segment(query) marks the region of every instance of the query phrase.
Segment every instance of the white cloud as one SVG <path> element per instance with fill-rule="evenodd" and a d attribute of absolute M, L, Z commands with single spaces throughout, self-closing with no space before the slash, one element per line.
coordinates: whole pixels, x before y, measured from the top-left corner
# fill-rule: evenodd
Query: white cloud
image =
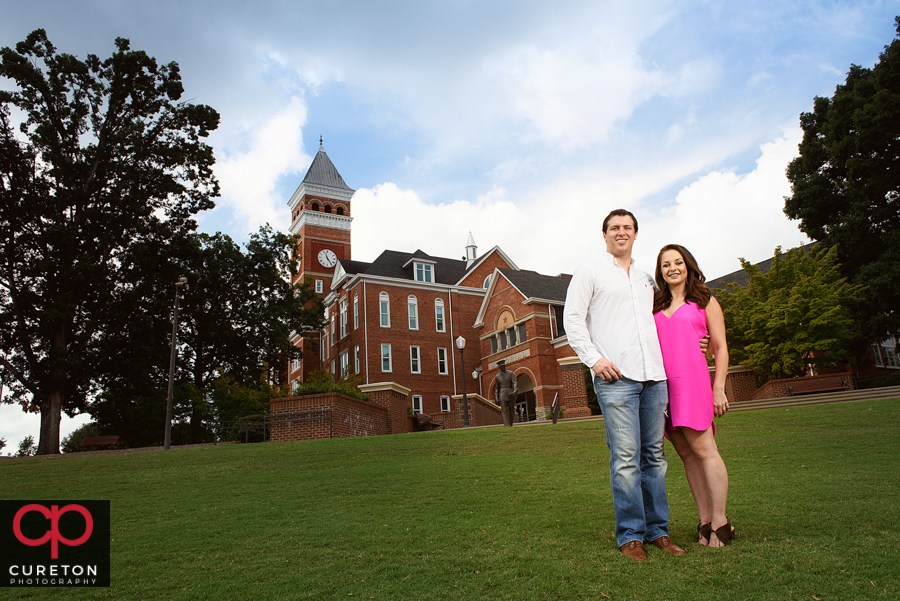
<path fill-rule="evenodd" d="M 731 171 L 713 171 L 699 178 L 678 193 L 675 203 L 647 221 L 646 234 L 641 241 L 641 255 L 652 265 L 656 255 L 646 252 L 646 246 L 656 250 L 667 243 L 680 243 L 692 251 L 708 278 L 714 278 L 740 269 L 739 256 L 754 263 L 771 257 L 775 246 L 792 247 L 809 241 L 800 231 L 797 222 L 789 221 L 783 212 L 784 197 L 792 192 L 785 174 L 786 165 L 797 155 L 797 146 L 803 135 L 799 126 L 785 130 L 784 136 L 760 147 L 761 154 L 756 163 L 756 169 L 743 176 Z"/>
<path fill-rule="evenodd" d="M 237 234 L 242 236 L 257 230 L 259 226 L 268 223 L 285 232 L 289 226 L 289 216 L 285 206 L 286 199 L 277 186 L 281 176 L 297 174 L 311 163 L 311 157 L 304 152 L 301 131 L 307 120 L 307 109 L 302 99 L 294 95 L 282 109 L 275 113 L 261 117 L 261 122 L 247 124 L 243 149 L 233 150 L 225 146 L 214 170 L 221 186 L 222 196 L 216 204 L 232 212 L 233 220 L 248 230 Z M 208 219 L 214 212 L 200 219 Z"/>

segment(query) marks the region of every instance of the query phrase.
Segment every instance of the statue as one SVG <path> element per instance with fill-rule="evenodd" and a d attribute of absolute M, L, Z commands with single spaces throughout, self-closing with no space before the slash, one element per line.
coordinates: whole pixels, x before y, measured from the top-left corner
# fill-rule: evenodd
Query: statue
<path fill-rule="evenodd" d="M 514 374 L 506 370 L 505 361 L 500 359 L 497 364 L 501 372 L 496 376 L 494 388 L 494 398 L 496 403 L 501 407 L 505 427 L 512 427 L 515 420 L 515 407 L 517 395 L 517 380 Z"/>

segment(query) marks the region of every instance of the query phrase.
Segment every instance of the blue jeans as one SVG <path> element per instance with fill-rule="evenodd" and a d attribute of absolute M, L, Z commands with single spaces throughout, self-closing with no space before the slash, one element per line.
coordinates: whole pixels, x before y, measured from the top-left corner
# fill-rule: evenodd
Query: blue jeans
<path fill-rule="evenodd" d="M 622 378 L 612 384 L 595 375 L 594 387 L 604 418 L 610 458 L 610 478 L 616 518 L 616 539 L 619 547 L 633 540 L 649 542 L 668 534 L 669 511 L 665 486 L 667 463 L 664 453 L 664 414 L 668 401 L 666 382 L 640 382 Z"/>

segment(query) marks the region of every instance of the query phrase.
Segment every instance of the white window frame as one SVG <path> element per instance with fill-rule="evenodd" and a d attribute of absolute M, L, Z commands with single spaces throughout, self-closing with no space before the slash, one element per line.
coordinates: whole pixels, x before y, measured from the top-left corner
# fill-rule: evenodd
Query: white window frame
<path fill-rule="evenodd" d="M 354 297 L 353 309 L 354 313 L 354 330 L 358 329 L 359 325 L 359 309 L 358 294 L 355 294 Z"/>
<path fill-rule="evenodd" d="M 392 364 L 391 343 L 381 343 L 381 365 L 383 373 L 392 373 Z M 387 366 L 387 369 L 384 368 Z"/>
<path fill-rule="evenodd" d="M 896 348 L 887 346 L 881 346 L 884 353 L 885 362 L 885 367 L 900 367 L 900 360 L 897 355 Z"/>
<path fill-rule="evenodd" d="M 380 326 L 384 328 L 390 328 L 390 299 L 388 293 L 383 291 L 379 295 Z"/>
<path fill-rule="evenodd" d="M 412 395 L 412 409 L 413 413 L 422 414 L 423 412 L 422 395 Z"/>
<path fill-rule="evenodd" d="M 417 345 L 410 345 L 410 367 L 411 373 L 416 374 L 421 374 L 421 358 L 420 347 Z"/>
<path fill-rule="evenodd" d="M 436 331 L 441 332 L 446 332 L 444 305 L 443 300 L 438 297 L 435 301 L 435 317 Z"/>
<path fill-rule="evenodd" d="M 316 279 L 315 282 L 315 291 L 320 294 L 323 293 L 324 288 L 323 287 L 323 281 L 320 279 Z"/>
<path fill-rule="evenodd" d="M 340 337 L 343 338 L 347 335 L 347 302 L 345 298 L 340 301 Z"/>
<path fill-rule="evenodd" d="M 360 373 L 360 346 L 356 344 L 354 353 L 355 373 L 358 374 Z"/>
<path fill-rule="evenodd" d="M 349 375 L 349 350 L 345 350 L 340 353 L 339 357 L 340 361 L 340 372 L 339 377 L 343 378 Z"/>
<path fill-rule="evenodd" d="M 448 395 L 441 395 L 440 399 L 441 405 L 441 412 L 451 412 L 451 397 Z"/>
<path fill-rule="evenodd" d="M 438 373 L 441 375 L 448 375 L 449 371 L 448 366 L 448 359 L 447 348 L 441 347 L 437 347 L 438 367 Z"/>
<path fill-rule="evenodd" d="M 434 266 L 428 263 L 414 262 L 415 281 L 425 283 L 434 283 Z"/>
<path fill-rule="evenodd" d="M 879 344 L 872 344 L 872 350 L 874 358 L 874 365 L 877 367 L 882 367 L 884 366 L 881 354 L 880 352 L 881 348 Z"/>
<path fill-rule="evenodd" d="M 410 330 L 419 330 L 418 321 L 418 312 L 417 297 L 414 295 L 408 295 L 408 324 Z"/>

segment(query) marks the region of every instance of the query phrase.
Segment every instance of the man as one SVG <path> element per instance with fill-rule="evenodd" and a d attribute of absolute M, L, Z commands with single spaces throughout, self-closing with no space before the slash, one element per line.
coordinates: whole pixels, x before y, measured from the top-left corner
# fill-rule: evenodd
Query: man
<path fill-rule="evenodd" d="M 517 395 L 517 379 L 512 373 L 506 370 L 504 359 L 497 362 L 500 372 L 495 379 L 494 394 L 494 398 L 496 403 L 501 407 L 505 427 L 512 427 L 515 419 L 515 407 Z"/>
<path fill-rule="evenodd" d="M 604 418 L 610 457 L 610 477 L 615 511 L 617 544 L 626 556 L 636 560 L 647 559 L 643 543 L 648 542 L 673 555 L 687 554 L 668 537 L 669 512 L 665 487 L 666 459 L 664 455 L 664 414 L 668 401 L 665 373 L 652 312 L 655 285 L 650 275 L 633 267 L 632 248 L 638 233 L 637 219 L 628 210 L 616 209 L 608 215 L 601 225 L 607 252 L 597 260 L 577 266 L 568 288 L 564 319 L 569 344 L 594 375 L 594 386 Z"/>

